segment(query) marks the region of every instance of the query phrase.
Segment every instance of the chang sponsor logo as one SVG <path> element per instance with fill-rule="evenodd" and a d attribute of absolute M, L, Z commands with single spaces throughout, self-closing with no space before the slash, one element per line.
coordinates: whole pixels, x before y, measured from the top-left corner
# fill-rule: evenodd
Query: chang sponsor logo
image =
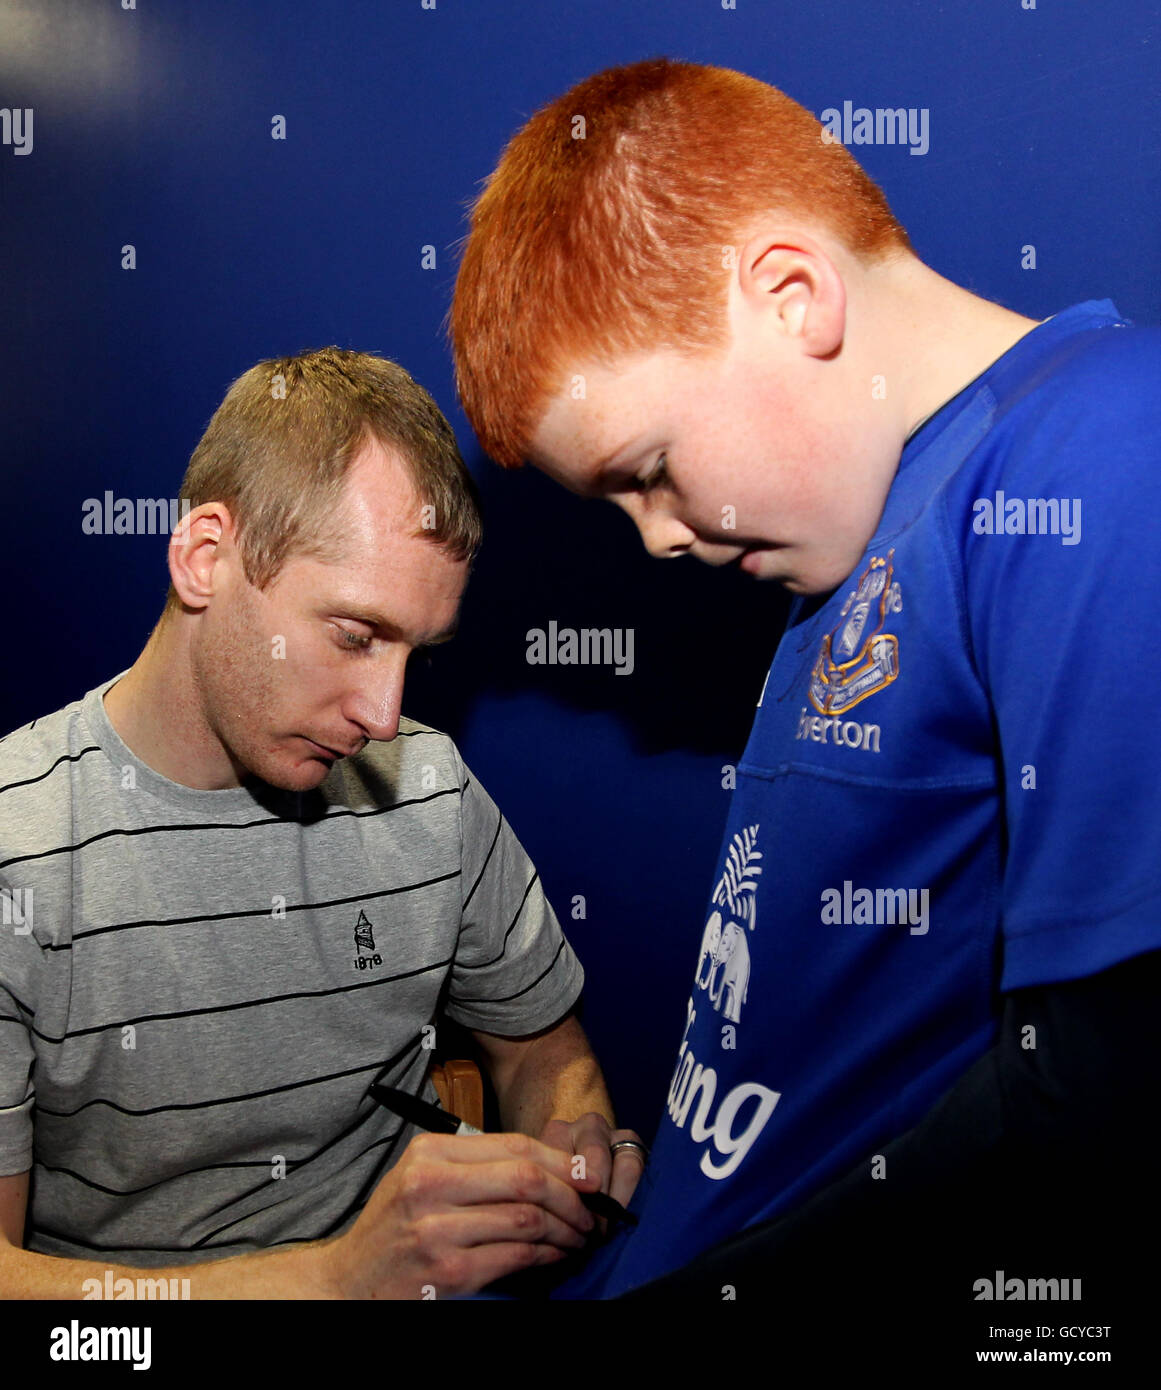
<path fill-rule="evenodd" d="M 688 1127 L 689 1137 L 697 1144 L 707 1143 L 699 1164 L 701 1172 L 710 1179 L 721 1180 L 733 1174 L 749 1152 L 773 1112 L 781 1094 L 757 1083 L 745 1082 L 735 1086 L 718 1099 L 718 1078 L 716 1070 L 697 1061 L 688 1043 L 688 1032 L 696 1017 L 691 997 L 687 1004 L 687 1022 L 668 1096 L 668 1112 L 677 1129 Z"/>

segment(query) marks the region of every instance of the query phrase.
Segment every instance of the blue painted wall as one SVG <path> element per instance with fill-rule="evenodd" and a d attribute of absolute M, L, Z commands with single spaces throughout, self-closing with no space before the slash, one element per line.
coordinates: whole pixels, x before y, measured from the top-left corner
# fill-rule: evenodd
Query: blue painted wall
<path fill-rule="evenodd" d="M 32 153 L 0 145 L 0 463 L 4 509 L 4 679 L 0 686 L 3 731 L 57 708 L 135 660 L 165 597 L 165 539 L 83 536 L 80 506 L 90 496 L 175 496 L 188 457 L 230 380 L 258 359 L 333 343 L 382 353 L 403 363 L 449 414 L 486 499 L 488 537 L 465 607 L 462 635 L 410 684 L 406 712 L 451 732 L 530 850 L 589 974 L 586 1020 L 625 1122 L 651 1134 L 664 1102 L 727 804 L 720 771 L 739 756 L 786 608 L 780 592 L 741 576 L 649 560 L 626 517 L 559 491 L 536 474 L 505 475 L 480 455 L 455 402 L 443 328 L 467 206 L 510 134 L 538 107 L 596 69 L 658 54 L 740 68 L 782 88 L 815 112 L 844 103 L 929 110 L 930 148 L 855 146 L 932 267 L 978 293 L 1039 319 L 1081 299 L 1107 297 L 1141 323 L 1161 319 L 1159 8 L 1154 3 L 988 0 L 958 6 L 922 0 L 739 0 L 734 10 L 715 0 L 437 0 L 334 0 L 137 0 L 0 0 L 0 108 L 34 108 Z M 636 672 L 527 666 L 525 631 L 554 619 L 561 625 L 634 627 Z M 586 896 L 586 921 L 568 919 L 573 894 Z M 137 270 L 121 269 L 121 246 L 137 247 Z M 1037 269 L 1020 269 L 1021 247 L 1036 245 Z M 270 139 L 273 115 L 286 116 L 287 140 Z M 436 269 L 420 268 L 425 244 L 439 250 Z"/>

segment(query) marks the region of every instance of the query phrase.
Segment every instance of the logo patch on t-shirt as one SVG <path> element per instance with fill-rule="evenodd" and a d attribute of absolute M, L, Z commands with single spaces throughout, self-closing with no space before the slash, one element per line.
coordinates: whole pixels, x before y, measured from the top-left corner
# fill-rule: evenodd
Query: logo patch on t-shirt
<path fill-rule="evenodd" d="M 751 963 L 746 931 L 755 929 L 755 898 L 762 854 L 756 849 L 758 826 L 754 825 L 734 835 L 727 854 L 725 867 L 712 896 L 712 902 L 726 909 L 726 917 L 716 908 L 712 911 L 704 929 L 695 982 L 698 987 L 707 991 L 714 1008 L 732 1023 L 740 1021 L 742 1004 L 746 1001 Z"/>
<path fill-rule="evenodd" d="M 354 969 L 363 970 L 382 965 L 382 958 L 375 949 L 373 925 L 361 909 L 354 930 L 354 938 L 356 953 L 354 960 Z"/>
<path fill-rule="evenodd" d="M 698 1165 L 704 1176 L 720 1181 L 731 1176 L 749 1153 L 776 1107 L 781 1093 L 754 1081 L 733 1082 L 736 1069 L 730 1057 L 735 1053 L 742 1006 L 746 1001 L 751 967 L 749 936 L 756 928 L 756 898 L 763 854 L 757 849 L 759 825 L 754 824 L 734 833 L 726 850 L 723 870 L 712 896 L 712 910 L 704 931 L 695 980 L 695 991 L 687 1002 L 687 1020 L 667 1100 L 668 1117 L 697 1145 L 704 1145 Z M 700 1010 L 698 989 L 704 992 L 724 1022 L 710 1020 L 706 1011 L 694 1038 L 694 1026 Z M 695 1040 L 704 1060 L 712 1055 L 716 1066 L 694 1056 Z"/>
<path fill-rule="evenodd" d="M 889 616 L 902 610 L 901 585 L 893 579 L 893 550 L 885 557 L 873 557 L 840 611 L 840 621 L 822 639 L 809 684 L 809 700 L 822 715 L 835 715 L 849 709 L 893 682 L 899 674 L 899 644 L 897 635 L 883 631 Z"/>

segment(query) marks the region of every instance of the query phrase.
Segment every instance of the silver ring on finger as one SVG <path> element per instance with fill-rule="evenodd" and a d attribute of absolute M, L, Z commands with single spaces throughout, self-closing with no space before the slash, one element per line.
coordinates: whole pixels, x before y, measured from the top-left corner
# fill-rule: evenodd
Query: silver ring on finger
<path fill-rule="evenodd" d="M 645 1145 L 635 1140 L 624 1139 L 610 1144 L 610 1153 L 615 1158 L 619 1150 L 632 1150 L 638 1153 L 643 1164 L 648 1164 L 649 1152 Z"/>

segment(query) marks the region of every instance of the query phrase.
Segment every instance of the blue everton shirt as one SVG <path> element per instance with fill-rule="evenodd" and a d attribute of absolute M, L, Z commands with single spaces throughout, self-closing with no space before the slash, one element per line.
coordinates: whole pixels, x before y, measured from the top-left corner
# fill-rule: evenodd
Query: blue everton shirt
<path fill-rule="evenodd" d="M 690 943 L 690 995 L 674 1024 L 678 1048 L 665 1113 L 632 1208 L 640 1216 L 553 1296 L 608 1298 L 672 1270 L 728 1236 L 794 1206 L 911 1127 L 996 1039 L 1000 992 L 1087 976 L 1161 944 L 1161 741 L 1140 704 L 1161 689 L 1161 644 L 1154 642 L 1153 599 L 1161 594 L 1161 331 L 1128 325 L 1106 299 L 1075 305 L 1036 327 L 920 427 L 907 442 L 876 533 L 849 579 L 831 594 L 797 599 L 767 677 L 738 776 L 700 941 Z"/>

